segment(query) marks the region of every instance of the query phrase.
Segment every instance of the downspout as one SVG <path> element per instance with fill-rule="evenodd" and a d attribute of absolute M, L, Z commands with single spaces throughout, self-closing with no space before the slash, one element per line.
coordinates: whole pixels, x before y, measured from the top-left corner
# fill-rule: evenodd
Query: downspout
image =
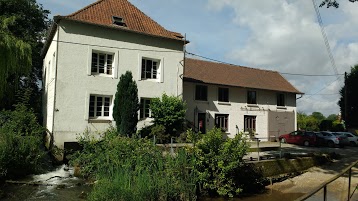
<path fill-rule="evenodd" d="M 58 56 L 59 42 L 60 28 L 58 23 L 54 21 L 57 25 L 57 30 L 56 53 L 56 61 L 55 66 L 56 66 L 54 82 L 55 86 L 54 87 L 54 95 L 53 110 L 53 114 L 52 131 L 52 135 L 54 135 L 55 127 L 55 120 L 56 104 L 56 99 L 57 79 L 58 63 Z"/>

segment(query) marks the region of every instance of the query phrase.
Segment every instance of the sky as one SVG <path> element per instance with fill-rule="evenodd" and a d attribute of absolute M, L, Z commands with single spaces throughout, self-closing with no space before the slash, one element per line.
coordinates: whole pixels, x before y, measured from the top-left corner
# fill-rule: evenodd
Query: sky
<path fill-rule="evenodd" d="M 305 94 L 297 100 L 297 111 L 309 114 L 316 111 L 320 112 L 327 116 L 331 114 L 338 114 L 340 110 L 337 104 L 340 96 L 339 91 L 344 85 L 344 72 L 349 73 L 352 66 L 358 63 L 358 6 L 358 2 L 352 3 L 347 0 L 338 0 L 340 5 L 339 9 L 322 7 L 319 11 L 337 71 L 335 71 L 329 56 L 313 4 L 312 0 L 194 0 L 128 0 L 133 4 L 168 30 L 183 33 L 190 42 L 187 47 L 188 52 L 225 62 L 238 65 L 270 70 L 278 71 L 299 90 Z M 96 1 L 97 0 L 36 0 L 46 9 L 51 11 L 51 18 L 55 15 L 68 15 Z M 290 75 L 285 73 L 312 75 L 334 75 L 332 76 L 306 76 Z M 323 0 L 314 0 L 318 6 Z"/>

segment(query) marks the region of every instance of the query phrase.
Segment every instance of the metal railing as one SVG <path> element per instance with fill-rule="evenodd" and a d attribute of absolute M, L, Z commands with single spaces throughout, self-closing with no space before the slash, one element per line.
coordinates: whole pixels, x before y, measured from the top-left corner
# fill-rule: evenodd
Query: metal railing
<path fill-rule="evenodd" d="M 306 200 L 314 195 L 322 189 L 323 189 L 323 200 L 326 201 L 327 201 L 327 185 L 331 183 L 342 176 L 344 174 L 347 172 L 348 172 L 348 185 L 347 196 L 347 200 L 350 201 L 355 191 L 351 194 L 351 186 L 352 168 L 355 167 L 358 163 L 358 161 L 356 161 L 348 167 L 346 168 L 340 173 L 329 180 L 325 182 L 315 189 L 308 193 L 295 200 L 298 201 L 302 201 Z"/>

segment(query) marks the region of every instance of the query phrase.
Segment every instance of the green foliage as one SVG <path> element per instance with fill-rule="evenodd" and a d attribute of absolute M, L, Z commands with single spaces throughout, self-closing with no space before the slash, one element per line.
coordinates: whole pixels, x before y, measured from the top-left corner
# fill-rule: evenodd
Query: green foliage
<path fill-rule="evenodd" d="M 197 158 L 196 165 L 196 169 L 199 181 L 203 191 L 211 194 L 215 194 L 232 197 L 240 194 L 241 193 L 248 192 L 254 188 L 255 190 L 264 188 L 262 177 L 257 174 L 247 175 L 248 172 L 254 172 L 254 170 L 249 168 L 243 161 L 243 157 L 247 152 L 249 145 L 245 136 L 243 133 L 239 133 L 232 139 L 224 140 L 220 129 L 215 128 L 207 132 L 200 141 L 199 140 L 195 149 L 195 154 Z"/>
<path fill-rule="evenodd" d="M 298 112 L 297 115 L 297 125 L 298 129 L 300 129 L 312 131 L 319 131 L 320 129 L 320 125 L 323 120 L 325 120 L 325 117 L 319 112 L 314 112 L 310 115 L 308 116 L 304 113 Z"/>
<path fill-rule="evenodd" d="M 338 120 L 338 115 L 334 114 L 331 114 L 325 119 L 329 120 L 334 121 Z"/>
<path fill-rule="evenodd" d="M 321 4 L 318 6 L 321 7 L 326 6 L 328 8 L 332 7 L 337 8 L 339 7 L 339 3 L 335 0 L 322 0 Z M 350 2 L 354 2 L 358 1 L 358 0 L 349 0 Z"/>
<path fill-rule="evenodd" d="M 117 136 L 117 132 L 112 128 L 104 133 L 102 141 L 96 140 L 86 132 L 80 140 L 83 150 L 76 153 L 72 163 L 81 165 L 81 172 L 86 176 L 94 176 L 98 181 L 88 198 L 90 200 L 195 200 L 196 196 L 195 182 L 197 178 L 192 170 L 194 160 L 193 157 L 183 150 L 179 150 L 175 157 L 169 155 L 163 156 L 162 151 L 151 142 L 145 139 L 139 139 Z"/>
<path fill-rule="evenodd" d="M 42 41 L 49 24 L 48 17 L 49 11 L 43 9 L 41 5 L 37 4 L 35 0 L 0 0 L 0 59 L 0 69 L 1 73 L 0 82 L 0 88 L 5 80 L 6 86 L 0 94 L 0 105 L 0 109 L 14 110 L 14 105 L 19 103 L 16 96 L 23 93 L 25 89 L 31 92 L 29 102 L 30 106 L 34 111 L 41 123 L 41 91 L 38 85 L 42 78 L 42 66 L 43 61 L 40 55 L 43 45 Z"/>
<path fill-rule="evenodd" d="M 121 75 L 120 80 L 117 86 L 117 91 L 115 96 L 113 113 L 113 117 L 116 122 L 117 130 L 119 134 L 126 135 L 131 135 L 136 133 L 136 128 L 138 120 L 138 112 L 139 108 L 138 99 L 138 91 L 136 83 L 133 79 L 132 74 L 129 70 L 125 74 Z"/>
<path fill-rule="evenodd" d="M 159 125 L 163 125 L 165 128 L 166 133 L 170 135 L 172 137 L 178 137 L 179 135 L 179 131 L 182 129 L 184 120 L 185 120 L 186 107 L 184 102 L 180 98 L 173 96 L 169 96 L 165 94 L 163 94 L 161 99 L 159 98 L 152 99 L 150 106 L 151 112 L 154 119 L 154 124 Z"/>
<path fill-rule="evenodd" d="M 28 75 L 31 65 L 31 46 L 27 43 L 17 38 L 9 31 L 8 26 L 15 23 L 15 18 L 14 16 L 6 18 L 0 16 L 0 53 L 1 57 L 0 62 L 0 74 L 3 76 L 0 76 L 0 98 L 3 98 L 5 95 L 5 89 L 8 84 L 8 79 L 12 76 L 10 75 L 15 75 L 16 77 L 15 81 L 18 82 L 21 75 Z"/>
<path fill-rule="evenodd" d="M 38 123 L 35 115 L 32 110 L 27 109 L 25 105 L 20 104 L 16 106 L 15 111 L 2 111 L 0 114 L 0 176 L 15 177 L 23 176 L 29 174 L 38 172 L 42 170 L 46 154 L 42 145 L 43 129 Z"/>
<path fill-rule="evenodd" d="M 351 68 L 351 72 L 347 75 L 345 84 L 340 91 L 341 96 L 339 101 L 338 104 L 340 107 L 341 113 L 344 120 L 347 128 L 356 127 L 358 127 L 358 96 L 357 92 L 358 84 L 358 65 L 355 65 L 355 66 Z M 347 108 L 347 115 L 345 109 L 345 108 Z M 345 94 L 345 87 L 347 91 Z M 347 104 L 347 106 L 344 105 Z"/>

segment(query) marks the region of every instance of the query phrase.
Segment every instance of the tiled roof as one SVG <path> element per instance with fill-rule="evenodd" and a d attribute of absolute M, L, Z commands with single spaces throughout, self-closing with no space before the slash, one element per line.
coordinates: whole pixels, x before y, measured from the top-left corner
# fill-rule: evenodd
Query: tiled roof
<path fill-rule="evenodd" d="M 164 28 L 141 11 L 136 7 L 126 0 L 99 0 L 74 13 L 67 16 L 59 16 L 63 18 L 82 22 L 104 26 L 107 26 L 136 32 L 173 39 L 182 40 L 183 36 L 180 34 L 175 32 L 169 31 Z M 113 15 L 122 18 L 125 26 L 114 25 L 112 19 Z"/>
<path fill-rule="evenodd" d="M 303 93 L 299 91 L 293 86 L 279 73 L 275 71 L 264 70 L 246 67 L 232 65 L 212 62 L 188 58 L 185 59 L 184 81 L 195 82 L 210 84 L 215 84 L 229 86 L 269 90 L 284 92 L 294 93 L 299 94 Z"/>

